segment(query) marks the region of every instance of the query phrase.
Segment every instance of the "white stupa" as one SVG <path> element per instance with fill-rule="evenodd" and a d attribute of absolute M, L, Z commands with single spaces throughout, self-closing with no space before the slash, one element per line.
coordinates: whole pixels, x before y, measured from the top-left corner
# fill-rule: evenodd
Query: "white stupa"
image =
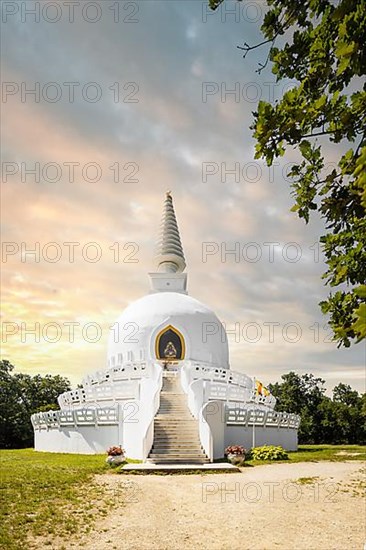
<path fill-rule="evenodd" d="M 274 411 L 275 399 L 257 380 L 230 369 L 227 337 L 224 327 L 211 309 L 188 295 L 186 265 L 171 195 L 169 191 L 166 196 L 156 259 L 156 271 L 149 274 L 151 285 L 150 294 L 134 302 L 126 308 L 113 326 L 109 337 L 107 368 L 87 376 L 81 388 L 59 395 L 60 410 L 32 415 L 36 450 L 87 454 L 102 453 L 110 446 L 123 446 L 128 457 L 160 463 L 204 463 L 223 457 L 227 445 L 242 445 L 247 448 L 265 444 L 281 445 L 288 450 L 296 450 L 299 416 Z"/>

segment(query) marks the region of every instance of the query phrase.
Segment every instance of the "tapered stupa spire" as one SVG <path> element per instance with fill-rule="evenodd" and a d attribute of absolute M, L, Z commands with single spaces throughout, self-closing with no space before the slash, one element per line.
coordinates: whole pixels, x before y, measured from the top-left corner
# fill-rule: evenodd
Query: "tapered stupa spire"
<path fill-rule="evenodd" d="M 156 263 L 158 272 L 173 273 L 180 273 L 184 271 L 186 265 L 177 222 L 175 214 L 171 193 L 169 190 L 166 195 L 159 237 L 157 244 L 156 255 Z"/>

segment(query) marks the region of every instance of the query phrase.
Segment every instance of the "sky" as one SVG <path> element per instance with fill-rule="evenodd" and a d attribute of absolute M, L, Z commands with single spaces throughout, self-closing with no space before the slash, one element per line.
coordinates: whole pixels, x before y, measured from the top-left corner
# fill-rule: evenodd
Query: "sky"
<path fill-rule="evenodd" d="M 307 226 L 290 211 L 293 201 L 286 171 L 298 152 L 290 151 L 270 169 L 254 158 L 254 141 L 250 127 L 259 100 L 275 101 L 291 83 L 276 83 L 269 66 L 259 75 L 256 71 L 267 55 L 266 47 L 256 49 L 244 59 L 237 46 L 261 42 L 260 24 L 264 14 L 263 2 L 231 3 L 212 13 L 204 3 L 196 0 L 68 2 L 2 2 L 2 336 L 3 358 L 11 361 L 20 372 L 67 376 L 75 386 L 87 374 L 106 366 L 108 330 L 126 306 L 149 291 L 148 272 L 154 270 L 154 250 L 166 190 L 172 192 L 187 264 L 189 294 L 211 307 L 228 329 L 231 367 L 268 383 L 278 381 L 285 372 L 310 373 L 325 379 L 328 392 L 340 381 L 365 392 L 364 348 L 360 345 L 338 349 L 318 305 L 330 292 L 320 277 L 326 271 L 318 237 L 324 232 L 323 221 L 315 215 Z M 338 153 L 325 144 L 325 162 L 336 162 Z"/>

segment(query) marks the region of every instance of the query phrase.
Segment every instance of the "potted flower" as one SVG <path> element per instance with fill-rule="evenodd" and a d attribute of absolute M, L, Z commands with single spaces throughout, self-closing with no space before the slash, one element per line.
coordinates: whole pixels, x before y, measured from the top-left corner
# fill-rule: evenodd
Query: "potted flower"
<path fill-rule="evenodd" d="M 244 447 L 240 445 L 230 445 L 232 446 L 228 446 L 225 450 L 225 454 L 230 462 L 233 464 L 239 464 L 245 461 L 245 455 L 246 451 Z"/>
<path fill-rule="evenodd" d="M 107 455 L 106 462 L 111 465 L 118 465 L 124 462 L 125 462 L 125 453 L 124 449 L 120 446 L 111 446 L 107 451 Z"/>

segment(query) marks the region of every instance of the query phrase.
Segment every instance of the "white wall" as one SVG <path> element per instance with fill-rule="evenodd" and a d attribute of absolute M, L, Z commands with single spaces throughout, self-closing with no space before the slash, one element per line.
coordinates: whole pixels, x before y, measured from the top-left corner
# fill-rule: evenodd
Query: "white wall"
<path fill-rule="evenodd" d="M 296 451 L 298 447 L 297 434 L 297 430 L 292 428 L 262 427 L 255 426 L 254 429 L 254 446 L 256 447 L 266 445 L 279 445 L 289 451 Z M 241 444 L 248 450 L 253 447 L 253 427 L 251 426 L 246 427 L 242 426 L 226 426 L 225 431 L 225 448 L 230 445 Z"/>
<path fill-rule="evenodd" d="M 76 428 L 58 428 L 35 430 L 35 451 L 41 451 L 63 453 L 90 454 L 96 454 L 105 453 L 108 447 L 115 445 L 121 445 L 123 448 L 123 442 L 120 437 L 118 425 L 112 426 L 102 426 L 98 427 L 90 426 L 79 426 Z"/>

